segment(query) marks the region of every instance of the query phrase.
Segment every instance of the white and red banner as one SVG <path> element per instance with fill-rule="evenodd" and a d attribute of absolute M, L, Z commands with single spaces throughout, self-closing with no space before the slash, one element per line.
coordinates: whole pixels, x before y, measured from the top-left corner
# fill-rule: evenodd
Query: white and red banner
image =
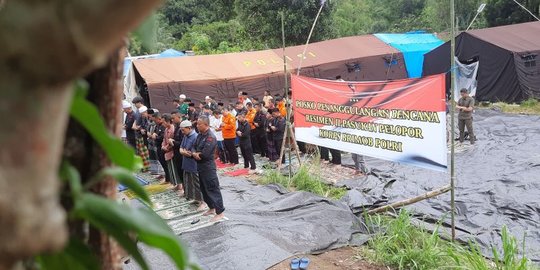
<path fill-rule="evenodd" d="M 300 141 L 339 150 L 446 172 L 447 167 L 446 120 L 445 89 L 445 78 L 444 74 L 420 78 L 381 82 L 352 82 L 324 80 L 292 75 L 292 93 L 294 113 L 295 138 Z"/>

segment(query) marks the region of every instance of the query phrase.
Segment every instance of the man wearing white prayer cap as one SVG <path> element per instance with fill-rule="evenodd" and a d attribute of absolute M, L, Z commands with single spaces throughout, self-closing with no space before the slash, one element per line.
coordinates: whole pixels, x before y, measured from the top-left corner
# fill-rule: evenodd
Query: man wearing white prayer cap
<path fill-rule="evenodd" d="M 122 107 L 123 109 L 132 108 L 132 107 L 131 103 L 125 100 L 123 100 L 122 103 Z"/>
<path fill-rule="evenodd" d="M 142 107 L 138 108 L 139 113 L 142 114 L 146 112 L 147 112 L 148 108 L 147 107 L 143 105 Z"/>

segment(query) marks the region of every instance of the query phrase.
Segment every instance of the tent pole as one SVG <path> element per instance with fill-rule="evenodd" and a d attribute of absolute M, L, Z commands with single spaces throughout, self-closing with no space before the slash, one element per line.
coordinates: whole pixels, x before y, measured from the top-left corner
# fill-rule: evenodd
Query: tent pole
<path fill-rule="evenodd" d="M 451 96 L 450 100 L 451 104 L 451 153 L 450 176 L 450 184 L 451 206 L 451 227 L 452 241 L 454 241 L 456 236 L 455 225 L 455 183 L 456 179 L 455 172 L 455 104 L 454 78 L 455 76 L 455 20 L 455 5 L 454 0 L 450 0 L 451 8 L 450 7 L 451 29 L 451 54 L 450 58 L 451 64 L 451 75 L 450 86 Z"/>
<path fill-rule="evenodd" d="M 288 169 L 289 185 L 291 180 L 292 174 L 291 151 L 291 143 L 289 138 L 292 137 L 291 131 L 292 131 L 291 127 L 290 118 L 290 107 L 291 109 L 290 102 L 287 108 L 287 103 L 289 100 L 289 90 L 288 81 L 287 66 L 285 48 L 285 43 L 284 20 L 284 10 L 281 13 L 281 19 L 282 41 L 283 54 L 284 76 L 285 80 L 284 91 L 285 89 L 286 122 L 285 139 L 287 140 L 288 152 L 288 157 L 289 167 L 288 165 L 289 171 Z M 280 156 L 279 163 L 281 163 L 281 154 Z"/>
<path fill-rule="evenodd" d="M 309 42 L 313 32 L 315 26 L 321 13 L 324 6 L 326 2 L 326 0 L 324 0 L 321 5 L 319 9 L 315 19 L 313 23 L 304 48 L 302 55 L 300 59 L 299 65 L 297 71 L 297 75 L 300 75 L 300 71 L 302 66 L 303 58 L 304 60 L 305 56 Z"/>
<path fill-rule="evenodd" d="M 538 21 L 540 21 L 540 19 L 536 16 L 528 9 L 517 1 L 516 0 L 512 0 L 523 9 L 526 11 L 533 17 Z"/>

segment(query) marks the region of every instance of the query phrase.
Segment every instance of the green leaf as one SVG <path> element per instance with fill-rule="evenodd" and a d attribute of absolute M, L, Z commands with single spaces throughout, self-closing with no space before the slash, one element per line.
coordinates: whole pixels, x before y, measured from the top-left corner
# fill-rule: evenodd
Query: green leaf
<path fill-rule="evenodd" d="M 70 185 L 71 192 L 74 198 L 78 197 L 82 192 L 82 189 L 80 175 L 76 168 L 72 166 L 69 162 L 65 161 L 61 164 L 59 175 L 60 173 L 60 178 L 66 182 Z"/>
<path fill-rule="evenodd" d="M 49 255 L 43 255 L 37 258 L 37 261 L 43 270 L 69 269 L 72 270 L 99 270 L 99 265 L 98 261 L 94 256 L 91 250 L 84 243 L 77 239 L 71 238 L 67 246 L 60 252 Z"/>
<path fill-rule="evenodd" d="M 136 242 L 129 237 L 127 229 L 125 230 L 123 224 L 117 223 L 115 217 L 107 218 L 99 214 L 100 210 L 98 209 L 106 209 L 110 207 L 113 207 L 118 204 L 105 198 L 90 194 L 84 194 L 82 198 L 76 202 L 74 213 L 77 217 L 85 220 L 101 231 L 106 233 L 117 241 L 121 245 L 123 249 L 131 255 L 143 269 L 148 270 L 149 268 L 137 247 Z M 95 197 L 101 201 L 97 203 L 90 200 L 85 200 L 88 196 Z"/>
<path fill-rule="evenodd" d="M 111 161 L 118 166 L 131 170 L 135 170 L 138 165 L 135 157 L 134 150 L 125 144 L 118 138 L 109 133 L 96 107 L 81 96 L 76 95 L 73 100 L 70 113 L 72 117 L 82 125 L 90 134 L 95 141 L 99 143 L 104 150 Z"/>
<path fill-rule="evenodd" d="M 147 208 L 132 208 L 93 194 L 83 194 L 76 203 L 75 208 L 75 215 L 85 219 L 91 224 L 105 231 L 115 238 L 125 232 L 131 232 L 135 233 L 140 241 L 146 244 L 160 249 L 169 255 L 179 269 L 185 269 L 187 265 L 186 256 L 180 243 L 177 237 L 163 220 L 151 210 Z M 126 249 L 130 253 L 135 251 Z"/>
<path fill-rule="evenodd" d="M 87 81 L 83 80 L 78 80 L 75 84 L 75 97 L 85 99 L 87 96 L 89 87 Z"/>
<path fill-rule="evenodd" d="M 107 168 L 103 170 L 98 174 L 98 178 L 102 178 L 102 177 L 107 175 L 112 177 L 116 179 L 120 183 L 130 189 L 142 200 L 150 205 L 152 204 L 147 192 L 139 183 L 132 172 L 123 168 L 119 167 L 110 167 L 112 168 Z"/>

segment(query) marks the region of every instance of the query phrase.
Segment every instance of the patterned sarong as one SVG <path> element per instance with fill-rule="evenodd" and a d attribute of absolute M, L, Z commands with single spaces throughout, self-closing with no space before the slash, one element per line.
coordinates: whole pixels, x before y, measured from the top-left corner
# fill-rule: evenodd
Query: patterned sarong
<path fill-rule="evenodd" d="M 186 198 L 192 200 L 203 201 L 198 174 L 199 173 L 195 173 L 184 171 L 184 189 Z"/>
<path fill-rule="evenodd" d="M 144 141 L 143 137 L 136 137 L 136 142 L 137 154 L 141 157 L 143 162 L 143 166 L 142 171 L 145 172 L 149 170 L 150 168 L 149 156 L 149 152 L 144 142 Z"/>

